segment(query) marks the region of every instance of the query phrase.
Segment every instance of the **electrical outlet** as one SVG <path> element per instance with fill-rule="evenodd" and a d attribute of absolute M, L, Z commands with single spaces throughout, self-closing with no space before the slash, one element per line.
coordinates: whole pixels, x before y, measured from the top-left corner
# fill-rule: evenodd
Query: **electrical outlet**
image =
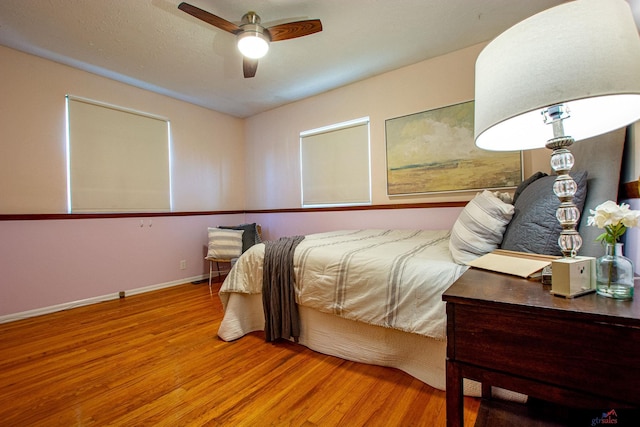
<path fill-rule="evenodd" d="M 180 263 L 180 269 L 183 270 L 187 268 L 186 260 L 181 260 Z"/>

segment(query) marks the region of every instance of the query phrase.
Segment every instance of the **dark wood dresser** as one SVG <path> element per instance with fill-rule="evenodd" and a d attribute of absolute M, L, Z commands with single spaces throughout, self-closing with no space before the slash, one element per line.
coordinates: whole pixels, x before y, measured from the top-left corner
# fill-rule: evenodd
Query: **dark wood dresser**
<path fill-rule="evenodd" d="M 632 301 L 616 301 L 591 294 L 572 299 L 554 296 L 538 282 L 471 268 L 442 295 L 447 304 L 447 357 L 446 372 L 447 426 L 461 426 L 463 422 L 462 378 L 472 379 L 482 383 L 483 398 L 490 398 L 492 385 L 525 394 L 531 397 L 577 408 L 636 408 L 640 406 L 640 294 Z"/>

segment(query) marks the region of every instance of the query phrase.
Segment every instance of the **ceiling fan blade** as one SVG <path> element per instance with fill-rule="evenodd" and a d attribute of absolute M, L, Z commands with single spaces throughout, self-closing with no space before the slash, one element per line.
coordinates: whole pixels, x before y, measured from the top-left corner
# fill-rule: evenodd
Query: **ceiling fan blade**
<path fill-rule="evenodd" d="M 267 30 L 271 36 L 271 41 L 278 41 L 296 38 L 316 33 L 322 31 L 322 25 L 319 19 L 298 21 L 277 25 L 267 28 Z"/>
<path fill-rule="evenodd" d="M 205 22 L 225 31 L 235 34 L 241 32 L 241 28 L 235 24 L 190 4 L 183 2 L 178 5 L 179 9 Z"/>
<path fill-rule="evenodd" d="M 255 76 L 257 69 L 258 64 L 258 60 L 256 59 L 249 58 L 245 57 L 243 57 L 243 69 L 244 77 L 247 78 L 251 78 Z"/>

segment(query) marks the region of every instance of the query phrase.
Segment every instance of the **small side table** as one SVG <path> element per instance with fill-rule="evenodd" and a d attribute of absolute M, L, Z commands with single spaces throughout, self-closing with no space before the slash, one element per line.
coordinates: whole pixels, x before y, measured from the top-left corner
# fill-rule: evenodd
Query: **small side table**
<path fill-rule="evenodd" d="M 596 409 L 640 407 L 640 298 L 625 302 L 608 299 L 592 294 L 573 299 L 566 299 L 552 295 L 538 282 L 471 268 L 442 295 L 447 304 L 447 356 L 446 371 L 447 426 L 452 427 L 463 426 L 463 377 L 482 382 L 483 398 L 491 398 L 491 385 L 571 407 Z"/>

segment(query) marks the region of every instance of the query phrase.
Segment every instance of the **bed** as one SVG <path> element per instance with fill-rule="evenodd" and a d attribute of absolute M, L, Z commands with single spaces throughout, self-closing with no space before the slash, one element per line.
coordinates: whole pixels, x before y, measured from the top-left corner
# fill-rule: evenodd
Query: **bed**
<path fill-rule="evenodd" d="M 450 233 L 446 231 L 406 230 L 344 230 L 308 235 L 301 241 L 295 251 L 294 264 L 296 270 L 301 331 L 298 342 L 314 350 L 355 361 L 396 367 L 437 388 L 444 389 L 444 368 L 446 317 L 440 294 L 468 268 L 453 261 L 448 246 Z M 265 324 L 262 297 L 264 243 L 252 247 L 236 262 L 219 292 L 226 312 L 218 333 L 223 340 L 230 341 L 256 330 L 264 330 Z M 401 289 L 400 283 L 411 285 Z M 422 349 L 416 354 L 415 348 Z"/>
<path fill-rule="evenodd" d="M 538 234 L 532 240 L 528 214 L 530 208 L 550 199 L 545 181 L 554 179 L 543 175 L 525 182 L 516 191 L 519 197 L 513 205 L 506 202 L 503 195 L 485 191 L 480 193 L 464 208 L 452 230 L 343 230 L 308 235 L 299 242 L 293 253 L 293 268 L 296 278 L 295 293 L 300 320 L 299 343 L 315 351 L 355 361 L 397 368 L 440 390 L 445 390 L 446 330 L 445 304 L 441 299 L 442 294 L 467 268 L 466 261 L 498 247 L 509 234 L 513 245 L 529 233 L 527 239 L 539 244 Z M 265 322 L 262 295 L 263 263 L 266 245 L 258 244 L 246 251 L 237 261 L 222 285 L 219 295 L 226 310 L 217 335 L 225 341 L 235 340 L 250 332 L 264 330 Z M 611 161 L 600 171 L 591 164 L 591 159 L 602 157 L 603 148 L 620 168 L 625 133 L 618 132 L 575 145 L 587 154 L 595 145 L 599 148 L 594 154 L 580 163 L 580 154 L 576 154 L 576 176 L 581 175 L 581 185 L 590 189 L 583 194 L 580 203 L 586 210 L 603 201 L 601 197 L 615 198 L 619 173 L 612 180 Z M 467 381 L 464 386 L 466 395 L 479 396 L 481 391 L 478 383 Z M 524 400 L 524 396 L 501 390 L 496 395 L 513 400 Z M 548 207 L 553 220 L 546 222 L 555 224 L 555 207 Z M 585 244 L 586 255 L 590 255 L 590 246 Z"/>

